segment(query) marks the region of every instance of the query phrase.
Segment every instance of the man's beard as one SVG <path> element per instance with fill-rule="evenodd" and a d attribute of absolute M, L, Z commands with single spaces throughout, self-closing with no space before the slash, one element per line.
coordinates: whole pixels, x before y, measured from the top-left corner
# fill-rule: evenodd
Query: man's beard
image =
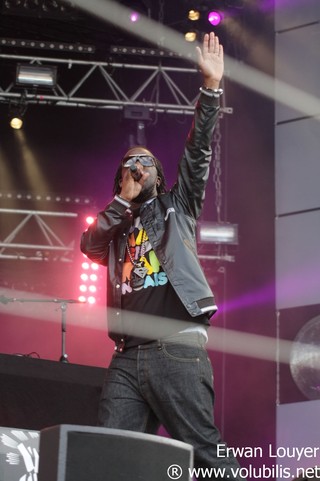
<path fill-rule="evenodd" d="M 151 187 L 147 187 L 144 189 L 142 189 L 138 196 L 133 199 L 133 202 L 137 204 L 141 204 L 154 197 L 155 195 L 154 190 L 154 186 L 149 186 Z"/>

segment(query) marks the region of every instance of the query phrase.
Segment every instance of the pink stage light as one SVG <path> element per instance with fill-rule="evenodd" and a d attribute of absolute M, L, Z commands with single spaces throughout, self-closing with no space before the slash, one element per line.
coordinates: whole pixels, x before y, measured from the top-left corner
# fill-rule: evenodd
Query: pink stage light
<path fill-rule="evenodd" d="M 86 223 L 89 225 L 93 223 L 94 221 L 94 217 L 92 216 L 87 216 L 86 219 Z"/>
<path fill-rule="evenodd" d="M 208 21 L 209 21 L 211 25 L 216 26 L 220 24 L 222 20 L 222 14 L 217 11 L 210 11 L 208 15 Z"/>
<path fill-rule="evenodd" d="M 133 11 L 132 13 L 131 11 L 130 17 L 130 21 L 133 23 L 137 22 L 140 18 L 140 16 L 138 12 Z"/>
<path fill-rule="evenodd" d="M 100 265 L 97 263 L 92 261 L 84 254 L 82 254 L 84 258 L 80 264 L 79 280 L 78 289 L 78 300 L 84 303 L 91 305 L 95 305 L 100 302 L 99 291 L 103 291 L 99 285 L 100 280 L 102 277 L 102 273 L 100 273 Z M 82 216 L 87 225 L 95 221 L 95 217 L 90 215 Z"/>

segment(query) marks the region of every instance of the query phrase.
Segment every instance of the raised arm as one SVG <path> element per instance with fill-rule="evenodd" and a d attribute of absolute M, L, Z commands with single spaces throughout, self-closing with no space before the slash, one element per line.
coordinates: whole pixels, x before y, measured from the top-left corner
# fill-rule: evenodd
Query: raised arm
<path fill-rule="evenodd" d="M 218 39 L 213 33 L 205 35 L 203 42 L 202 48 L 197 47 L 198 63 L 203 78 L 203 82 L 201 88 L 201 94 L 196 106 L 193 122 L 186 143 L 184 152 L 179 165 L 178 177 L 177 182 L 173 189 L 174 192 L 185 206 L 186 210 L 195 218 L 199 217 L 203 205 L 205 189 L 209 174 L 209 168 L 212 156 L 212 151 L 211 146 L 214 127 L 218 119 L 219 111 L 219 98 L 222 92 L 219 88 L 224 69 L 223 48 Z"/>

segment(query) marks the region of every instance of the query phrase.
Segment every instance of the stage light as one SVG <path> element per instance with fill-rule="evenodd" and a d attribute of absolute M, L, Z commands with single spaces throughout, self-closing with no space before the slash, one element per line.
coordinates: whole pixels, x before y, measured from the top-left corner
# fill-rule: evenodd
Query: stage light
<path fill-rule="evenodd" d="M 55 202 L 59 203 L 66 202 L 66 199 L 61 197 L 54 194 L 43 194 L 42 196 L 34 193 L 32 194 L 25 192 L 17 192 L 15 191 L 11 193 L 7 193 L 0 192 L 0 196 L 4 195 L 8 198 L 12 198 L 17 199 L 24 201 L 30 201 L 34 202 L 43 201 L 55 203 Z M 83 197 L 74 197 L 69 196 L 69 204 L 89 204 L 94 201 L 85 196 Z M 9 119 L 11 120 L 15 115 L 14 113 L 16 110 L 12 108 L 12 103 L 9 108 Z M 77 217 L 77 213 L 72 216 Z M 22 116 L 23 121 L 24 116 Z"/>
<path fill-rule="evenodd" d="M 208 15 L 208 20 L 210 24 L 214 26 L 218 26 L 221 22 L 223 18 L 223 14 L 217 11 L 210 11 Z"/>
<path fill-rule="evenodd" d="M 138 12 L 134 11 L 130 13 L 130 20 L 133 24 L 134 23 L 140 20 L 140 14 Z"/>
<path fill-rule="evenodd" d="M 138 22 L 141 18 L 143 16 L 150 18 L 151 18 L 151 2 L 148 0 L 119 0 L 122 5 L 129 10 L 129 18 L 130 22 L 134 23 Z"/>
<path fill-rule="evenodd" d="M 87 262 L 83 262 L 81 266 L 82 272 L 80 272 L 80 278 L 81 282 L 79 284 L 79 290 L 82 294 L 77 298 L 83 302 L 87 302 L 90 304 L 95 304 L 97 301 L 94 295 L 97 293 L 98 289 L 97 285 L 94 284 L 98 282 L 98 275 L 95 273 L 91 273 L 85 272 L 91 269 L 95 271 L 99 270 L 99 265 L 95 263 L 90 261 L 85 261 Z"/>
<path fill-rule="evenodd" d="M 44 1 L 41 6 L 42 10 L 47 13 L 52 13 L 56 14 L 58 12 L 63 12 L 63 6 L 60 7 L 60 6 L 56 0 L 52 0 L 50 1 Z M 38 6 L 39 4 L 39 0 L 35 0 L 36 5 Z"/>
<path fill-rule="evenodd" d="M 199 225 L 197 233 L 198 242 L 204 244 L 238 244 L 238 227 L 236 224 L 224 223 L 218 223 L 202 221 Z"/>
<path fill-rule="evenodd" d="M 100 270 L 100 265 L 97 263 L 90 260 L 86 255 L 82 253 L 83 259 L 80 263 L 78 289 L 79 294 L 78 301 L 85 302 L 90 305 L 95 305 L 101 301 L 101 292 L 103 292 L 100 283 L 103 278 L 103 269 Z M 83 220 L 87 225 L 92 223 L 94 221 L 94 217 L 87 214 L 83 216 Z"/>
<path fill-rule="evenodd" d="M 15 116 L 11 118 L 9 123 L 10 123 L 11 128 L 17 130 L 21 129 L 23 125 L 23 121 L 22 117 L 18 116 Z"/>
<path fill-rule="evenodd" d="M 12 48 L 22 48 L 44 50 L 59 51 L 81 53 L 85 54 L 90 53 L 90 54 L 95 53 L 96 48 L 92 45 L 76 43 L 77 44 L 73 44 L 62 42 L 56 42 L 41 40 L 20 39 L 4 37 L 0 37 L 0 45 L 4 47 Z"/>
<path fill-rule="evenodd" d="M 94 222 L 94 217 L 92 216 L 87 216 L 86 218 L 86 222 L 89 226 L 90 225 Z"/>
<path fill-rule="evenodd" d="M 18 130 L 22 128 L 23 124 L 23 118 L 25 113 L 27 109 L 27 104 L 24 95 L 22 95 L 19 101 L 14 101 L 9 104 L 9 113 L 8 111 L 9 119 L 9 123 L 11 127 L 12 128 Z"/>
<path fill-rule="evenodd" d="M 78 11 L 72 3 L 68 0 L 68 2 L 61 2 L 58 0 L 5 0 L 1 8 L 1 14 L 6 15 L 24 16 L 42 19 L 57 19 L 61 21 L 69 20 L 70 18 L 74 21 L 81 17 Z"/>
<path fill-rule="evenodd" d="M 184 37 L 187 42 L 192 42 L 196 41 L 197 37 L 197 33 L 194 31 L 188 31 L 190 32 L 186 32 Z"/>
<path fill-rule="evenodd" d="M 57 68 L 53 66 L 40 66 L 26 65 L 18 64 L 16 70 L 16 84 L 20 86 L 28 86 L 43 87 L 52 88 L 56 86 Z"/>
<path fill-rule="evenodd" d="M 200 16 L 200 12 L 197 10 L 191 9 L 190 11 L 189 9 L 188 15 L 188 19 L 192 21 L 196 21 L 199 20 Z"/>
<path fill-rule="evenodd" d="M 145 57 L 146 56 L 160 58 L 182 58 L 183 56 L 182 54 L 167 50 L 164 48 L 157 49 L 159 48 L 134 47 L 126 46 L 116 46 L 112 45 L 110 48 L 110 52 L 112 55 L 129 56 Z M 192 59 L 194 54 L 191 52 L 186 55 Z"/>

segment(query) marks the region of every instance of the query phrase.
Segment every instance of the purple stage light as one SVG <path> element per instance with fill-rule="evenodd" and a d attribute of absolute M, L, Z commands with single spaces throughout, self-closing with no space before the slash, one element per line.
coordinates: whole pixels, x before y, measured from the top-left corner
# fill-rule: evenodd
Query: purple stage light
<path fill-rule="evenodd" d="M 138 21 L 140 17 L 139 13 L 134 11 L 132 13 L 131 11 L 130 17 L 130 21 L 134 23 Z"/>
<path fill-rule="evenodd" d="M 208 15 L 208 21 L 214 26 L 215 26 L 219 25 L 222 20 L 222 15 L 217 11 L 210 11 Z"/>

